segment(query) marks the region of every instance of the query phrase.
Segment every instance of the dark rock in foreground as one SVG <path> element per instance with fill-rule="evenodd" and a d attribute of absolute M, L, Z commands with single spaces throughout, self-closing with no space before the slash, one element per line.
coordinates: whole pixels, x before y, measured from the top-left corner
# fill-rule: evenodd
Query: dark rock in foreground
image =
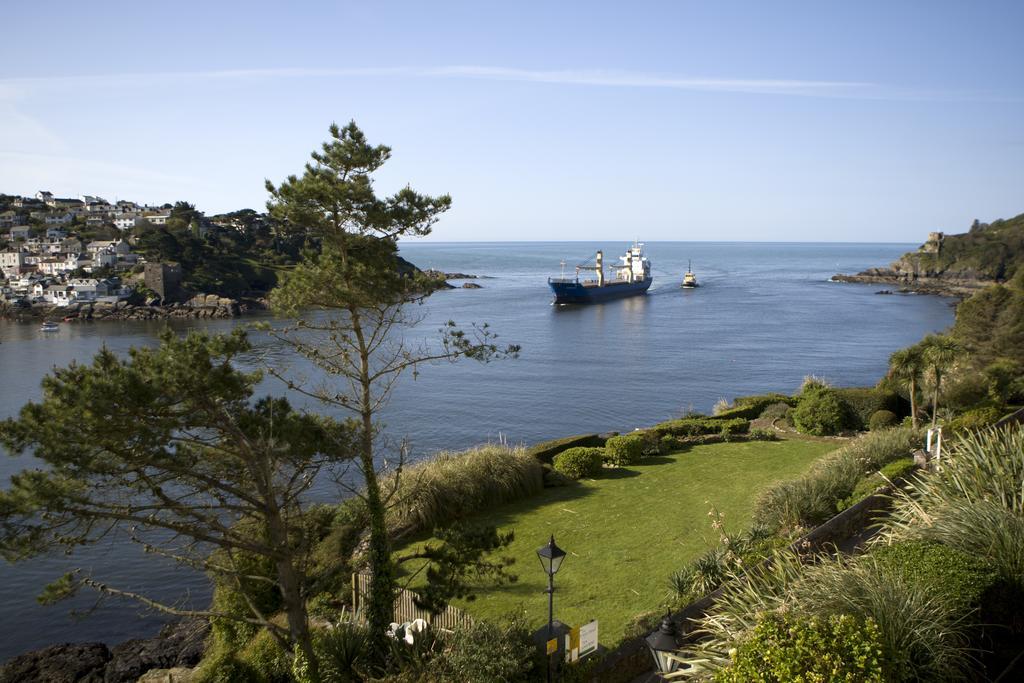
<path fill-rule="evenodd" d="M 85 643 L 83 644 L 61 644 L 30 652 L 11 659 L 0 669 L 0 683 L 104 683 L 104 671 L 111 654 L 107 646 L 101 643 Z"/>
<path fill-rule="evenodd" d="M 201 659 L 209 626 L 205 620 L 193 619 L 169 624 L 163 628 L 158 636 L 150 639 L 132 639 L 110 649 L 103 643 L 61 644 L 29 652 L 13 658 L 0 668 L 0 683 L 134 683 L 145 673 L 151 670 L 178 667 L 195 667 Z"/>

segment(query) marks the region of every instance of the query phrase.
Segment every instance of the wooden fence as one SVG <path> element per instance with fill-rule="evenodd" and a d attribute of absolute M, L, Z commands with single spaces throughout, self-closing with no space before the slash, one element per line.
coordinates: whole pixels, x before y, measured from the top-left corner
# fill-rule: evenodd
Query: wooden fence
<path fill-rule="evenodd" d="M 472 624 L 472 619 L 464 612 L 450 605 L 441 613 L 435 614 L 417 607 L 414 600 L 417 596 L 414 592 L 401 588 L 395 600 L 393 620 L 399 623 L 411 622 L 416 619 L 422 619 L 436 628 L 447 630 L 452 630 L 459 626 L 468 626 Z M 369 587 L 372 579 L 370 574 L 362 573 L 353 573 L 353 603 L 358 618 L 362 619 L 362 605 L 369 591 Z"/>

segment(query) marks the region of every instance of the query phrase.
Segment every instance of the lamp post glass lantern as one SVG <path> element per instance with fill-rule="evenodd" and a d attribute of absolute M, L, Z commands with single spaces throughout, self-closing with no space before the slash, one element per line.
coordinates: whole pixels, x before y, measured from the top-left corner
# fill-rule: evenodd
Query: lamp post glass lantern
<path fill-rule="evenodd" d="M 546 573 L 551 577 L 559 570 L 560 566 L 566 555 L 564 551 L 556 545 L 552 534 L 548 543 L 537 550 L 537 554 Z"/>
<path fill-rule="evenodd" d="M 548 577 L 548 586 L 546 591 L 548 595 L 549 611 L 547 638 L 549 642 L 553 635 L 553 598 L 554 588 L 553 577 L 558 571 L 566 555 L 564 551 L 556 545 L 552 534 L 548 543 L 537 550 L 537 554 L 544 570 Z M 550 655 L 547 656 L 546 679 L 550 682 L 551 678 Z"/>
<path fill-rule="evenodd" d="M 656 668 L 659 673 L 671 673 L 678 668 L 679 662 L 670 656 L 676 653 L 678 646 L 677 640 L 678 630 L 670 615 L 666 614 L 661 623 L 659 629 L 645 638 L 646 643 L 655 661 Z"/>

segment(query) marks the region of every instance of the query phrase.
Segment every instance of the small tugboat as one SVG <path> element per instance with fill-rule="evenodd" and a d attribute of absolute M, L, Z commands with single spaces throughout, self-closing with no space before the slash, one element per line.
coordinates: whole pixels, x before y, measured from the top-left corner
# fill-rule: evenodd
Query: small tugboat
<path fill-rule="evenodd" d="M 58 331 L 59 327 L 58 323 L 51 321 L 44 321 L 39 329 L 44 332 L 49 332 Z"/>
<path fill-rule="evenodd" d="M 695 275 L 692 271 L 692 264 L 688 260 L 688 269 L 684 276 L 681 286 L 683 288 L 695 288 L 699 286 Z"/>
<path fill-rule="evenodd" d="M 548 282 L 555 296 L 554 304 L 584 304 L 597 303 L 630 296 L 644 294 L 652 284 L 651 264 L 643 253 L 643 243 L 635 242 L 620 259 L 622 263 L 615 266 L 615 278 L 608 280 L 604 276 L 603 251 L 597 251 L 593 258 L 593 266 L 589 261 L 576 266 L 575 277 L 566 277 L 564 273 L 558 278 L 549 278 Z M 595 270 L 597 275 L 597 280 L 580 280 L 580 270 Z"/>

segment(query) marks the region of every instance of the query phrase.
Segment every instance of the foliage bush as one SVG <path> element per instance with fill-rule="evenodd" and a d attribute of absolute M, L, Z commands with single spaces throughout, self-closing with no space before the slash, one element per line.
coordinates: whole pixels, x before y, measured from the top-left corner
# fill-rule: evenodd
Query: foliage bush
<path fill-rule="evenodd" d="M 729 418 L 725 419 L 704 417 L 686 417 L 659 423 L 651 429 L 660 435 L 670 435 L 678 437 L 690 437 L 721 433 L 723 429 L 727 429 L 730 434 L 743 434 L 749 429 L 749 420 L 742 418 Z"/>
<path fill-rule="evenodd" d="M 896 414 L 889 410 L 882 409 L 872 413 L 867 423 L 868 427 L 871 431 L 877 431 L 895 426 L 901 422 Z"/>
<path fill-rule="evenodd" d="M 667 454 L 678 450 L 682 447 L 682 443 L 674 436 L 666 434 L 659 439 L 659 452 L 662 454 Z"/>
<path fill-rule="evenodd" d="M 881 410 L 887 410 L 895 414 L 900 411 L 900 399 L 896 393 L 888 389 L 876 387 L 872 388 L 840 388 L 835 390 L 840 399 L 848 405 L 854 417 L 854 427 L 861 429 L 868 428 L 872 415 Z"/>
<path fill-rule="evenodd" d="M 789 402 L 778 402 L 770 404 L 764 408 L 758 417 L 762 419 L 768 419 L 773 421 L 781 418 L 785 418 L 792 408 Z"/>
<path fill-rule="evenodd" d="M 206 655 L 199 666 L 194 671 L 191 679 L 192 683 L 265 683 L 251 665 L 243 661 L 232 651 L 225 649 L 220 649 Z"/>
<path fill-rule="evenodd" d="M 322 683 L 355 683 L 363 679 L 357 673 L 363 668 L 364 658 L 369 646 L 369 635 L 364 627 L 350 622 L 343 622 L 332 628 L 320 629 L 314 632 L 314 650 L 317 656 Z"/>
<path fill-rule="evenodd" d="M 998 574 L 991 564 L 982 558 L 933 542 L 917 540 L 910 540 L 877 547 L 870 552 L 883 570 L 897 574 L 905 581 L 926 586 L 937 596 L 947 603 L 951 612 L 963 614 L 979 605 L 984 595 L 997 583 Z"/>
<path fill-rule="evenodd" d="M 606 442 L 604 450 L 604 458 L 607 463 L 616 466 L 626 466 L 637 463 L 643 456 L 646 444 L 646 440 L 643 434 L 633 433 L 612 437 Z"/>
<path fill-rule="evenodd" d="M 771 429 L 761 428 L 754 428 L 749 431 L 748 435 L 751 440 L 766 441 L 774 441 L 779 439 L 775 431 Z"/>
<path fill-rule="evenodd" d="M 929 476 L 912 480 L 885 522 L 887 534 L 899 538 L 915 538 L 935 541 L 990 562 L 1008 586 L 1024 592 L 1024 428 L 1016 426 L 999 429 L 991 428 L 965 435 L 950 448 L 943 460 L 943 467 Z"/>
<path fill-rule="evenodd" d="M 496 681 L 515 683 L 537 680 L 541 672 L 535 671 L 535 647 L 532 642 L 529 631 L 524 623 L 515 621 L 503 626 L 481 621 L 470 626 L 458 628 L 443 641 L 444 649 L 431 658 L 426 681 L 458 681 L 466 683 L 492 683 Z"/>
<path fill-rule="evenodd" d="M 292 668 L 291 657 L 278 643 L 267 630 L 261 629 L 254 638 L 239 651 L 238 659 L 256 674 L 260 683 L 291 683 L 292 679 L 291 672 Z"/>
<path fill-rule="evenodd" d="M 815 526 L 834 516 L 837 503 L 851 495 L 864 473 L 876 471 L 892 460 L 907 456 L 920 441 L 921 431 L 906 427 L 896 429 L 866 433 L 817 461 L 800 477 L 774 485 L 761 495 L 755 505 L 754 521 L 773 530 Z"/>
<path fill-rule="evenodd" d="M 998 407 L 990 405 L 969 410 L 955 418 L 947 426 L 948 433 L 957 434 L 964 434 L 968 432 L 976 431 L 995 424 L 1003 415 L 1005 411 Z"/>
<path fill-rule="evenodd" d="M 535 444 L 527 449 L 527 454 L 544 463 L 551 463 L 556 455 L 571 447 L 604 447 L 606 439 L 597 433 L 570 436 L 546 441 Z"/>
<path fill-rule="evenodd" d="M 759 621 L 749 638 L 740 644 L 730 666 L 717 672 L 714 678 L 715 683 L 743 683 L 795 681 L 830 683 L 881 683 L 885 680 L 882 663 L 883 653 L 878 626 L 871 619 L 863 620 L 847 615 L 832 615 L 827 618 L 772 614 L 766 614 Z"/>
<path fill-rule="evenodd" d="M 444 452 L 427 461 L 405 468 L 399 480 L 399 486 L 388 514 L 388 527 L 395 533 L 413 533 L 433 529 L 454 520 L 497 504 L 519 500 L 540 492 L 543 488 L 543 469 L 541 463 L 521 448 L 490 444 L 461 452 Z M 393 484 L 384 482 L 385 491 Z"/>
<path fill-rule="evenodd" d="M 904 477 L 916 468 L 913 458 L 906 457 L 898 459 L 887 464 L 879 471 L 866 475 L 858 482 L 850 496 L 837 503 L 836 509 L 841 512 L 872 494 L 880 487 L 884 485 L 889 481 L 893 481 Z"/>
<path fill-rule="evenodd" d="M 559 454 L 554 460 L 554 469 L 560 473 L 574 480 L 586 477 L 593 477 L 600 473 L 606 450 L 602 448 L 582 447 L 574 447 Z"/>
<path fill-rule="evenodd" d="M 817 436 L 824 436 L 837 434 L 856 425 L 856 419 L 850 408 L 834 389 L 812 387 L 802 393 L 798 403 L 792 414 L 793 423 L 800 432 Z"/>

